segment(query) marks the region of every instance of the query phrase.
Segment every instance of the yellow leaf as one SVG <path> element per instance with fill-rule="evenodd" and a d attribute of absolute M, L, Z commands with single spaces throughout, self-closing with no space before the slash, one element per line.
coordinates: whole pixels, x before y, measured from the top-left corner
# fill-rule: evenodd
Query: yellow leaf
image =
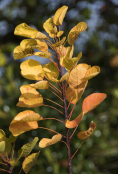
<path fill-rule="evenodd" d="M 59 81 L 61 82 L 68 79 L 69 75 L 69 72 L 68 72 L 64 74 Z"/>
<path fill-rule="evenodd" d="M 67 71 L 71 71 L 77 64 L 80 58 L 76 57 L 72 58 L 67 58 L 63 59 L 63 65 L 61 65 L 65 68 L 66 68 Z"/>
<path fill-rule="evenodd" d="M 48 47 L 46 43 L 37 39 L 25 39 L 21 41 L 20 45 L 22 48 L 24 50 L 28 48 L 29 49 L 35 48 L 43 52 L 47 52 L 48 51 Z"/>
<path fill-rule="evenodd" d="M 19 97 L 19 101 L 16 106 L 23 107 L 33 108 L 36 107 L 43 105 L 43 97 L 42 96 L 35 98 L 26 98 L 25 94 L 23 94 Z"/>
<path fill-rule="evenodd" d="M 46 78 L 52 81 L 54 81 L 55 79 L 55 82 L 58 78 L 59 74 L 59 72 L 57 68 L 54 64 L 55 63 L 51 62 L 50 63 L 43 65 L 43 70 Z"/>
<path fill-rule="evenodd" d="M 79 90 L 79 86 L 77 90 L 75 90 L 70 87 L 67 88 L 66 93 L 66 100 L 72 104 L 76 104 L 78 102 L 82 95 L 84 91 L 87 84 L 87 82 L 83 84 L 83 89 L 82 86 Z"/>
<path fill-rule="evenodd" d="M 43 27 L 47 33 L 48 33 L 51 38 L 57 37 L 56 36 L 57 32 L 57 28 L 53 22 L 53 17 L 52 17 L 47 20 L 46 21 L 43 25 Z"/>
<path fill-rule="evenodd" d="M 49 87 L 49 82 L 45 80 L 41 80 L 43 81 L 40 81 L 34 84 L 30 84 L 31 87 L 38 89 L 48 89 Z"/>
<path fill-rule="evenodd" d="M 33 28 L 32 28 L 25 23 L 21 23 L 23 24 L 19 24 L 15 29 L 14 34 L 17 35 L 18 35 L 30 38 L 34 38 L 37 39 L 35 38 L 40 39 L 48 39 L 48 37 L 44 34 Z"/>
<path fill-rule="evenodd" d="M 60 37 L 64 32 L 65 31 L 60 31 L 57 33 L 57 37 Z"/>
<path fill-rule="evenodd" d="M 22 164 L 22 167 L 25 173 L 27 174 L 30 170 L 34 164 L 37 159 L 40 152 L 36 153 L 34 153 L 25 158 L 25 159 Z"/>
<path fill-rule="evenodd" d="M 53 136 L 52 139 L 46 138 L 41 139 L 41 141 L 39 143 L 39 147 L 44 148 L 51 145 L 56 143 L 61 140 L 62 136 L 61 134 L 57 134 Z"/>
<path fill-rule="evenodd" d="M 94 77 L 100 73 L 100 67 L 98 66 L 94 66 L 90 68 L 89 68 L 86 73 L 84 77 L 84 78 L 81 79 L 83 80 L 88 80 Z"/>
<path fill-rule="evenodd" d="M 21 69 L 21 75 L 27 79 L 34 80 L 43 80 L 44 74 L 43 75 L 43 70 L 41 64 L 37 61 L 30 59 L 28 60 L 27 60 L 21 63 L 20 67 Z"/>
<path fill-rule="evenodd" d="M 82 81 L 81 79 L 85 76 L 85 74 L 87 71 L 88 70 L 84 67 L 80 67 L 76 68 L 76 67 L 70 72 L 69 81 L 68 82 L 72 88 L 74 88 L 83 82 Z"/>
<path fill-rule="evenodd" d="M 22 85 L 20 88 L 21 93 L 25 95 L 22 95 L 26 98 L 36 98 L 42 96 L 38 93 L 40 92 L 38 92 L 33 88 L 29 85 Z"/>
<path fill-rule="evenodd" d="M 79 34 L 80 33 L 87 29 L 87 24 L 85 22 L 81 22 L 79 23 L 74 27 L 71 29 L 68 35 L 68 43 L 71 45 L 74 43 L 77 38 Z"/>
<path fill-rule="evenodd" d="M 34 50 L 35 49 L 31 48 L 22 49 L 21 46 L 17 46 L 14 50 L 13 55 L 14 59 L 19 59 L 30 56 L 34 55 Z"/>
<path fill-rule="evenodd" d="M 62 45 L 65 41 L 66 39 L 66 37 L 63 37 L 60 41 L 56 43 L 51 45 L 53 47 L 58 47 Z"/>
<path fill-rule="evenodd" d="M 74 49 L 74 45 L 67 47 L 66 52 L 65 58 L 72 58 Z M 81 56 L 82 56 L 82 55 L 81 54 Z"/>
<path fill-rule="evenodd" d="M 6 137 L 5 133 L 1 128 L 0 131 L 0 141 L 4 140 L 5 136 Z"/>
<path fill-rule="evenodd" d="M 37 129 L 38 128 L 38 124 L 37 121 L 27 122 L 19 122 L 21 121 L 17 122 L 12 124 L 11 123 L 9 129 L 11 133 L 15 136 L 17 136 L 25 132 L 33 129 Z"/>
<path fill-rule="evenodd" d="M 36 52 L 34 55 L 45 58 L 50 58 L 51 57 L 51 53 L 47 51 L 48 52 Z"/>
<path fill-rule="evenodd" d="M 26 111 L 21 112 L 14 118 L 10 124 L 9 129 L 11 133 L 15 136 L 17 136 L 23 133 L 24 132 L 34 129 L 37 129 L 38 127 L 38 123 L 36 122 L 43 119 L 43 117 L 41 117 L 38 113 L 34 113 L 36 112 L 30 110 L 26 110 Z"/>
<path fill-rule="evenodd" d="M 54 16 L 54 24 L 57 25 L 61 26 L 66 13 L 68 8 L 67 6 L 63 6 L 57 10 Z"/>
<path fill-rule="evenodd" d="M 85 131 L 82 131 L 77 134 L 78 138 L 82 140 L 86 140 L 92 133 L 93 131 L 96 127 L 95 123 L 92 121 L 91 122 L 89 126 L 89 129 Z"/>
<path fill-rule="evenodd" d="M 67 128 L 73 128 L 77 126 L 78 126 L 82 119 L 84 115 L 84 112 L 81 112 L 77 118 L 71 121 L 70 122 L 67 118 L 65 125 Z"/>

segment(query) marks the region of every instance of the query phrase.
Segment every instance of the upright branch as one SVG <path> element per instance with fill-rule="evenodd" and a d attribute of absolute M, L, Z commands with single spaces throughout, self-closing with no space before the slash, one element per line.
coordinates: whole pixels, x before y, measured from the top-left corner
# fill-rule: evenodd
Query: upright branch
<path fill-rule="evenodd" d="M 69 128 L 66 128 L 66 141 L 68 148 L 67 148 L 68 162 L 68 166 L 69 174 L 72 174 L 72 168 L 71 157 L 70 142 L 69 132 Z M 61 83 L 62 91 L 63 104 L 64 108 L 64 114 L 65 120 L 68 119 L 67 106 L 66 102 L 65 89 L 64 83 L 63 82 Z M 57 54 L 58 63 L 59 71 L 60 79 L 62 77 L 62 73 L 61 69 L 60 60 L 59 54 Z"/>

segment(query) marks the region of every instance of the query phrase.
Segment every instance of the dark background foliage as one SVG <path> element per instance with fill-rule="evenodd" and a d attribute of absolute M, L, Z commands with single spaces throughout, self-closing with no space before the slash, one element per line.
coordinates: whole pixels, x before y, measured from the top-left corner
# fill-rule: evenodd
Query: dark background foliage
<path fill-rule="evenodd" d="M 12 119 L 20 112 L 28 108 L 22 108 L 16 107 L 16 104 L 20 95 L 20 86 L 32 82 L 23 78 L 20 74 L 20 63 L 26 59 L 17 60 L 13 60 L 13 49 L 25 38 L 14 35 L 14 30 L 17 25 L 24 22 L 42 32 L 43 31 L 43 24 L 50 16 L 54 15 L 55 11 L 63 5 L 67 5 L 69 8 L 63 24 L 62 28 L 67 36 L 71 28 L 79 22 L 83 21 L 87 23 L 88 29 L 80 34 L 75 44 L 74 57 L 82 50 L 83 56 L 80 61 L 92 65 L 100 66 L 101 72 L 98 76 L 90 80 L 82 98 L 78 103 L 75 108 L 72 118 L 77 117 L 81 110 L 81 105 L 84 98 L 94 92 L 102 92 L 107 94 L 107 99 L 99 106 L 89 113 L 85 115 L 72 139 L 71 146 L 71 152 L 74 153 L 81 143 L 81 141 L 76 136 L 78 131 L 87 129 L 92 119 L 96 124 L 96 128 L 92 136 L 85 141 L 81 148 L 72 160 L 73 168 L 73 174 L 118 174 L 118 0 L 86 0 L 82 1 L 78 0 L 0 0 L 0 128 L 4 130 L 9 137 L 10 133 L 8 128 Z M 32 174 L 38 173 L 43 174 L 47 173 L 54 174 L 67 174 L 67 163 L 66 146 L 62 143 L 58 143 L 45 149 L 39 149 L 38 144 L 33 151 L 34 152 L 41 150 L 39 157 L 35 164 L 29 173 Z M 23 144 L 30 142 L 36 135 L 40 139 L 44 137 L 50 138 L 54 135 L 46 130 L 32 130 L 34 131 L 27 132 L 19 136 L 16 142 L 16 151 L 20 149 Z M 62 119 L 64 118 L 55 110 L 42 107 L 33 109 L 44 117 L 54 117 Z M 39 123 L 39 126 L 42 125 L 55 130 L 61 133 L 64 133 L 65 127 L 53 120 Z M 51 98 L 59 103 L 58 99 L 49 92 L 44 91 L 40 91 L 44 97 Z M 13 174 L 18 173 L 21 167 L 21 163 L 19 163 L 17 167 L 15 167 Z M 42 64 L 46 63 L 40 58 L 34 57 L 35 61 L 37 58 Z M 0 166 L 1 169 L 4 166 Z"/>

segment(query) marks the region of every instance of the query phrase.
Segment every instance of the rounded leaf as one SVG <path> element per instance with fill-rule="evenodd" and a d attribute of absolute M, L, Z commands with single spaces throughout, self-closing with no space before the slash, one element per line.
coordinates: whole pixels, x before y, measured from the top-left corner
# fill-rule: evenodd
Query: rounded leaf
<path fill-rule="evenodd" d="M 61 140 L 62 136 L 61 134 L 57 134 L 53 136 L 52 139 L 46 138 L 41 139 L 39 143 L 39 147 L 44 148 L 51 145 L 56 143 Z"/>
<path fill-rule="evenodd" d="M 107 96 L 106 94 L 102 93 L 94 93 L 90 95 L 84 99 L 82 106 L 82 110 L 85 114 L 86 113 L 92 110 L 100 104 Z"/>

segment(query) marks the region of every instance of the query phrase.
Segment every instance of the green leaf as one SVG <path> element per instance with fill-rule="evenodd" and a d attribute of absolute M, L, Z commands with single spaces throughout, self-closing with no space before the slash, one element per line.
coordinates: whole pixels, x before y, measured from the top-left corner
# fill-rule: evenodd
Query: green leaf
<path fill-rule="evenodd" d="M 38 153 L 34 153 L 30 155 L 26 158 L 25 159 L 22 164 L 22 167 L 25 173 L 27 174 L 30 170 L 34 164 L 37 159 L 40 152 L 36 152 Z"/>
<path fill-rule="evenodd" d="M 4 140 L 6 136 L 4 131 L 1 129 L 0 130 L 0 141 Z"/>
<path fill-rule="evenodd" d="M 21 148 L 18 152 L 18 156 L 20 156 L 22 152 L 22 156 L 20 157 L 25 157 L 29 155 L 29 154 L 32 150 L 36 144 L 39 139 L 38 137 L 35 137 L 33 141 L 22 146 Z"/>
<path fill-rule="evenodd" d="M 1 141 L 0 144 L 0 152 L 4 152 L 5 150 L 5 145 L 6 145 L 5 141 Z"/>
<path fill-rule="evenodd" d="M 12 133 L 9 137 L 8 141 L 11 143 L 15 142 L 17 138 L 18 137 L 13 136 L 13 135 Z"/>

